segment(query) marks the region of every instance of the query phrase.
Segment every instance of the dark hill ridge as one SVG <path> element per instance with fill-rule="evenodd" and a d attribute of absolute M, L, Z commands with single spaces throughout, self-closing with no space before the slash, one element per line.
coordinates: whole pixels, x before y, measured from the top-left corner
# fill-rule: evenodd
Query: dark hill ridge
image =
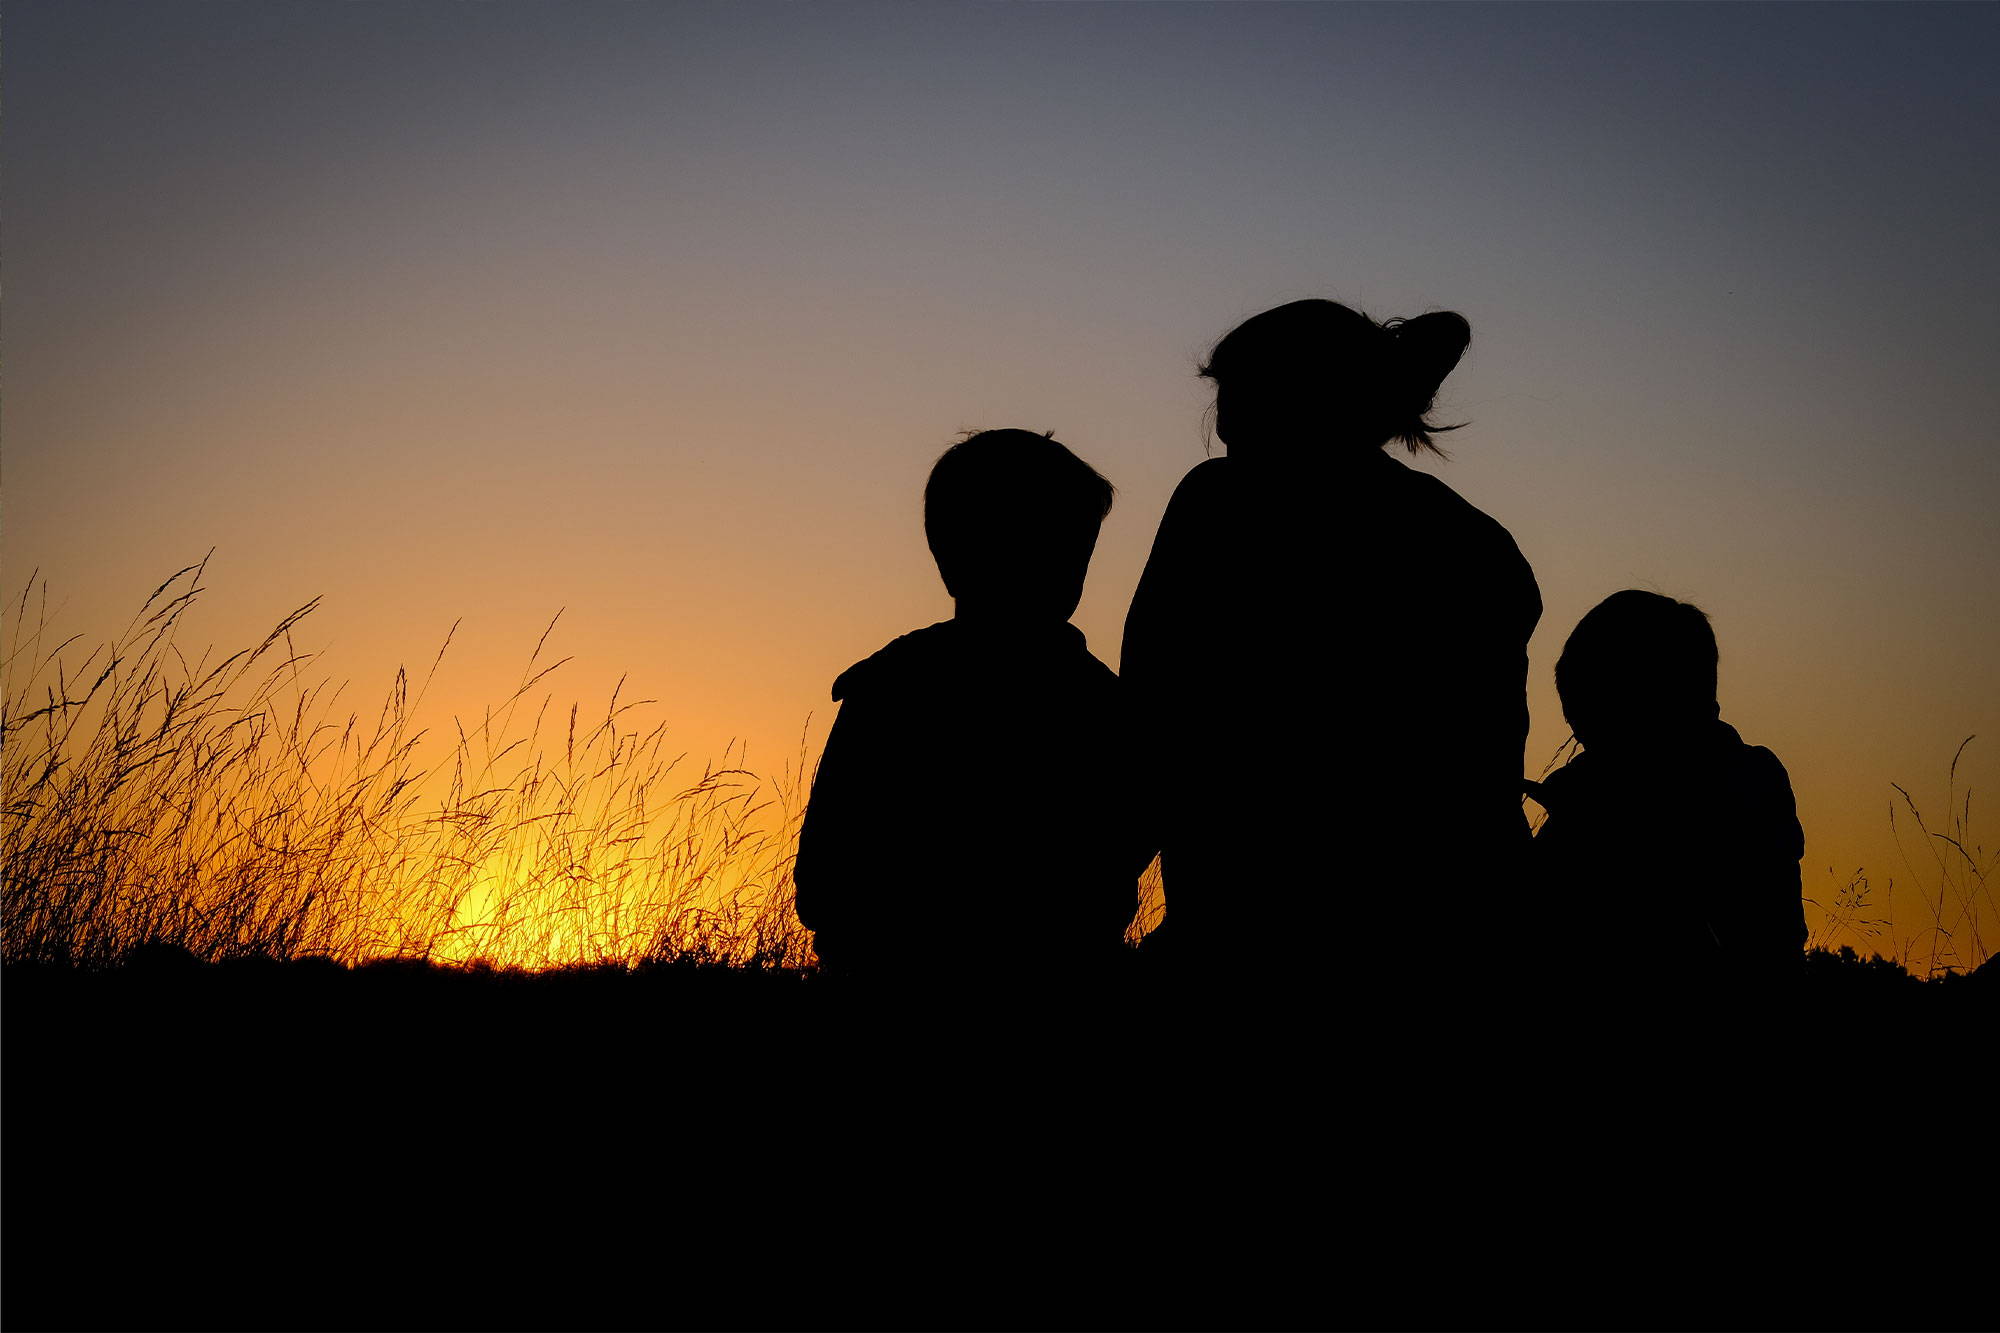
<path fill-rule="evenodd" d="M 396 961 L 349 969 L 326 961 L 201 963 L 162 949 L 109 972 L 5 969 L 5 1323 L 8 1328 L 808 1327 L 1663 1325 L 1697 1323 L 1727 1295 L 1732 1323 L 1867 1326 L 1898 1322 L 1898 1311 L 1829 1276 L 1840 1239 L 1823 1197 L 1854 1160 L 1893 1167 L 1905 1120 L 1964 1124 L 1963 1065 L 1975 1033 L 1993 1031 L 1995 974 L 1928 983 L 1849 954 L 1812 956 L 1797 1009 L 1777 1020 L 1726 1025 L 1702 1014 L 1584 1041 L 1573 1024 L 1534 1031 L 1399 1022 L 1393 995 L 1374 1014 L 1297 1014 L 1170 993 L 1134 959 L 1134 971 L 1095 995 L 849 994 L 813 975 L 686 964 L 530 973 Z M 1695 1233 L 1707 1258 L 1691 1271 L 1667 1263 Z M 1932 1303 L 1922 1323 L 1976 1323 Z M 1931 1225 L 1927 1245 L 1978 1234 Z"/>

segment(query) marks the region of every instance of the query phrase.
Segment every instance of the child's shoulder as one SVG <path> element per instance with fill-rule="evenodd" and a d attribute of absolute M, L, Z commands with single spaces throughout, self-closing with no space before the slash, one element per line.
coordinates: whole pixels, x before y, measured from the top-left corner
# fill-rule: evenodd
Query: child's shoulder
<path fill-rule="evenodd" d="M 1095 686 L 1116 687 L 1116 674 L 1090 651 L 1082 632 L 1067 623 L 1030 629 L 976 624 L 953 618 L 900 636 L 840 674 L 831 691 L 836 701 L 879 695 L 909 696 L 935 690 L 1007 690 L 1013 688 L 1043 688 L 1060 681 L 1080 681 Z"/>
<path fill-rule="evenodd" d="M 874 653 L 849 667 L 835 679 L 832 689 L 832 699 L 840 701 L 886 688 L 893 689 L 907 684 L 911 678 L 932 675 L 942 660 L 952 655 L 957 647 L 953 621 L 943 621 L 899 636 Z"/>
<path fill-rule="evenodd" d="M 1744 743 L 1734 728 L 1718 720 L 1716 726 L 1733 742 L 1725 746 L 1726 766 L 1719 784 L 1736 821 L 1735 835 L 1745 846 L 1796 862 L 1804 853 L 1804 833 L 1797 814 L 1796 798 L 1785 766 L 1771 749 Z"/>
<path fill-rule="evenodd" d="M 1753 790 L 1782 790 L 1790 794 L 1789 774 L 1779 757 L 1769 748 L 1751 745 L 1743 741 L 1735 728 L 1718 720 L 1717 726 L 1727 739 L 1721 750 L 1728 777 L 1740 787 Z"/>

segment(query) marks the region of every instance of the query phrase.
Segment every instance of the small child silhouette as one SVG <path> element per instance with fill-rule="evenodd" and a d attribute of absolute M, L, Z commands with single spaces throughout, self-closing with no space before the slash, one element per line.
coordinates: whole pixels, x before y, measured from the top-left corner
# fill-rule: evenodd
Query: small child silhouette
<path fill-rule="evenodd" d="M 1804 840 L 1788 775 L 1771 750 L 1747 745 L 1718 715 L 1716 639 L 1706 614 L 1693 605 L 1641 590 L 1614 593 L 1584 616 L 1568 639 L 1555 670 L 1564 716 L 1585 752 L 1528 792 L 1549 812 L 1533 846 L 1533 865 L 1561 935 L 1568 935 L 1576 954 L 1564 962 L 1637 1000 L 1668 1000 L 1691 985 L 1769 985 L 1797 968 L 1805 938 L 1799 866 Z"/>
<path fill-rule="evenodd" d="M 829 971 L 876 975 L 1074 977 L 1112 961 L 1137 906 L 1137 881 L 1154 851 L 1138 833 L 1130 727 L 1117 678 L 1069 622 L 1114 488 L 1087 464 L 1050 437 L 1016 429 L 976 433 L 942 454 L 923 495 L 926 536 L 955 607 L 954 618 L 902 636 L 838 677 L 832 696 L 842 703 L 816 775 L 796 861 L 797 907 Z"/>

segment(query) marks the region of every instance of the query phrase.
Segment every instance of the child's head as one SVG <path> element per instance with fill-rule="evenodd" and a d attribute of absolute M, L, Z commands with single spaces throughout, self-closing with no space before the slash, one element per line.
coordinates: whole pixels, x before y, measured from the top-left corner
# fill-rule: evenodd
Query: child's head
<path fill-rule="evenodd" d="M 1021 430 L 980 431 L 945 451 L 933 468 L 923 497 L 926 536 L 945 583 L 962 612 L 1066 619 L 1075 611 L 1101 523 L 1112 503 L 1114 487 L 1053 437 Z"/>
<path fill-rule="evenodd" d="M 1669 739 L 1687 727 L 1716 717 L 1718 647 L 1708 617 L 1698 607 L 1650 592 L 1628 589 L 1611 595 L 1585 615 L 1567 640 L 1555 669 L 1557 689 L 1565 717 L 1578 741 L 1586 747 L 1618 746 Z"/>

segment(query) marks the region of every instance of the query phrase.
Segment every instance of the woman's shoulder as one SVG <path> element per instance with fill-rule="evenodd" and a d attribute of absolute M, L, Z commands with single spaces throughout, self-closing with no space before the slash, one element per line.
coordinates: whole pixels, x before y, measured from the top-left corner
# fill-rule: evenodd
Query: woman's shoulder
<path fill-rule="evenodd" d="M 1170 497 L 1161 521 L 1160 535 L 1170 542 L 1184 539 L 1190 531 L 1200 531 L 1210 526 L 1218 514 L 1227 511 L 1233 502 L 1236 477 L 1225 458 L 1210 458 L 1198 464 L 1183 476 Z"/>
<path fill-rule="evenodd" d="M 1529 632 L 1539 620 L 1542 608 L 1540 591 L 1531 566 L 1508 528 L 1464 497 L 1438 477 L 1389 458 L 1395 474 L 1392 485 L 1404 495 L 1404 503 L 1384 506 L 1383 519 L 1416 536 L 1426 559 L 1463 582 L 1471 594 L 1494 609 L 1513 608 Z"/>
<path fill-rule="evenodd" d="M 1440 477 L 1384 455 L 1393 471 L 1394 484 L 1422 502 L 1437 507 L 1473 527 L 1493 531 L 1512 540 L 1503 525 L 1461 495 Z"/>
<path fill-rule="evenodd" d="M 1409 502 L 1426 510 L 1435 522 L 1443 523 L 1462 535 L 1465 541 L 1489 546 L 1495 550 L 1519 556 L 1518 546 L 1511 532 L 1500 522 L 1465 498 L 1442 479 L 1393 459 L 1387 459 L 1394 472 L 1393 485 L 1409 498 Z"/>
<path fill-rule="evenodd" d="M 1226 457 L 1211 457 L 1197 464 L 1185 474 L 1176 487 L 1170 503 L 1196 501 L 1225 492 L 1232 488 L 1235 476 Z"/>

